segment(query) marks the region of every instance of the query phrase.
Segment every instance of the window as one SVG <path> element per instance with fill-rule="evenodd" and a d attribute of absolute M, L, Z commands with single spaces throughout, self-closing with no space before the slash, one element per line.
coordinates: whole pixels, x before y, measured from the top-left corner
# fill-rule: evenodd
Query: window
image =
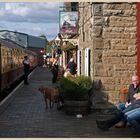
<path fill-rule="evenodd" d="M 78 2 L 71 2 L 71 11 L 78 11 Z"/>
<path fill-rule="evenodd" d="M 91 50 L 88 48 L 86 48 L 85 51 L 85 71 L 84 72 L 85 76 L 90 76 L 90 69 L 91 62 L 90 58 L 91 60 L 90 56 Z"/>

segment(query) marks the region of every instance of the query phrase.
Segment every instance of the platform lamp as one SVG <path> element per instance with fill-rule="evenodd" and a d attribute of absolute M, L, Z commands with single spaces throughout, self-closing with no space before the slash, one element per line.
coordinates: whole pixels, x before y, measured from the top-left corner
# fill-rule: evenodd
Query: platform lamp
<path fill-rule="evenodd" d="M 55 43 L 57 47 L 57 52 L 56 52 L 59 57 L 62 52 L 61 49 L 62 42 L 63 44 L 62 38 L 60 33 L 58 33 L 57 37 L 55 39 Z"/>
<path fill-rule="evenodd" d="M 60 33 L 58 33 L 57 37 L 55 39 L 55 43 L 57 47 L 56 52 L 56 56 L 59 57 L 59 62 L 61 66 L 62 64 L 62 59 L 61 61 L 62 57 L 62 55 L 61 57 L 62 52 L 61 48 L 63 41 Z"/>

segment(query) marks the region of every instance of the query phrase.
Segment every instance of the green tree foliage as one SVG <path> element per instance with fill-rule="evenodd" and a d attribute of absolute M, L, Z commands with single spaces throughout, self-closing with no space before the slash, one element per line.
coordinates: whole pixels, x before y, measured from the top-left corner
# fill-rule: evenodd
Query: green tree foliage
<path fill-rule="evenodd" d="M 51 47 L 52 49 L 51 42 L 52 41 L 48 42 L 46 48 L 45 49 L 46 53 L 51 53 Z"/>

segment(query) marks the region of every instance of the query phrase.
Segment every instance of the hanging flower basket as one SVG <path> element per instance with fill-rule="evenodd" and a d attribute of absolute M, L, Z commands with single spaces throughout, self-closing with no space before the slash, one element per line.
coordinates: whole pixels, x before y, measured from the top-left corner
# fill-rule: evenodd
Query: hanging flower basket
<path fill-rule="evenodd" d="M 78 76 L 76 77 L 72 77 L 62 78 L 60 81 L 60 92 L 63 96 L 64 98 L 64 107 L 66 114 L 82 114 L 84 115 L 89 113 L 90 107 L 90 100 L 89 91 L 91 90 L 92 86 L 92 82 L 90 78 L 91 77 L 83 76 Z"/>

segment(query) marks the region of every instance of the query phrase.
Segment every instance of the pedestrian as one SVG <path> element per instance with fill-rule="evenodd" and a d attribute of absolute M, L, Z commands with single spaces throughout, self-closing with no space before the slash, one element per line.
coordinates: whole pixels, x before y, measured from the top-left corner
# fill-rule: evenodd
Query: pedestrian
<path fill-rule="evenodd" d="M 123 119 L 124 121 L 129 123 L 134 128 L 136 136 L 140 136 L 140 125 L 138 121 L 139 119 L 140 121 L 140 93 L 137 93 L 133 95 L 133 98 L 135 98 L 127 108 L 122 111 L 121 111 L 117 114 L 111 118 L 107 120 L 103 121 L 96 120 L 97 127 L 102 130 L 108 130 L 121 120 Z"/>
<path fill-rule="evenodd" d="M 140 85 L 139 78 L 136 74 L 132 76 L 131 81 L 132 79 L 132 84 L 129 85 L 129 88 L 127 97 L 127 101 L 125 102 L 120 103 L 117 105 L 117 109 L 120 111 L 121 111 L 125 110 L 128 106 L 129 105 L 132 103 L 135 98 L 132 96 L 136 93 L 139 93 L 140 91 Z M 115 126 L 119 128 L 124 127 L 126 126 L 126 122 L 123 120 L 120 121 L 120 122 L 115 125 Z"/>
<path fill-rule="evenodd" d="M 51 71 L 53 75 L 52 79 L 52 83 L 56 83 L 58 74 L 58 70 L 59 68 L 57 59 L 54 59 L 53 63 L 52 64 Z"/>
<path fill-rule="evenodd" d="M 28 80 L 28 76 L 30 71 L 30 65 L 28 56 L 24 56 L 23 64 L 24 66 L 24 84 L 28 85 L 29 84 Z"/>
<path fill-rule="evenodd" d="M 77 74 L 76 73 L 76 67 L 77 67 L 76 63 L 75 63 L 73 58 L 72 57 L 66 67 L 68 70 L 69 68 L 69 72 L 73 75 Z"/>

